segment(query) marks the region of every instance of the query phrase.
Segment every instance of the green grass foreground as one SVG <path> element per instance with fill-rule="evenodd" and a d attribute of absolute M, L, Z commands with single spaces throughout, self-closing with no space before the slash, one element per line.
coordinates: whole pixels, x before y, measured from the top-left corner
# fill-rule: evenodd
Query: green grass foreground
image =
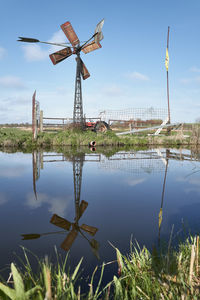
<path fill-rule="evenodd" d="M 97 133 L 90 131 L 68 130 L 52 133 L 43 132 L 38 134 L 38 137 L 36 141 L 33 141 L 31 131 L 27 131 L 15 128 L 0 128 L 0 147 L 16 147 L 24 149 L 29 148 L 43 147 L 62 146 L 87 146 L 92 141 L 96 141 L 96 146 L 137 146 L 146 146 L 144 145 L 152 146 L 156 145 L 169 146 L 188 145 L 200 143 L 200 139 L 195 139 L 191 136 L 192 137 L 185 137 L 178 134 L 176 135 L 173 134 L 169 136 L 159 136 L 137 135 L 126 135 L 118 136 L 112 131 L 108 131 L 105 133 Z"/>
<path fill-rule="evenodd" d="M 81 260 L 73 272 L 66 272 L 67 255 L 63 263 L 58 262 L 56 266 L 51 264 L 47 261 L 38 261 L 39 267 L 39 274 L 34 274 L 25 250 L 24 249 L 25 261 L 22 271 L 12 263 L 11 268 L 12 274 L 7 283 L 0 281 L 0 299 L 15 299 L 26 300 L 24 299 L 52 300 L 56 299 L 77 300 L 83 299 L 88 300 L 100 299 L 107 300 L 153 299 L 179 299 L 183 300 L 190 299 L 196 300 L 200 298 L 199 254 L 199 237 L 189 237 L 185 242 L 179 244 L 178 250 L 172 249 L 168 246 L 168 251 L 164 254 L 160 254 L 154 249 L 152 255 L 145 247 L 141 249 L 137 244 L 135 246 L 131 245 L 132 249 L 130 255 L 126 256 L 122 255 L 118 249 L 116 249 L 116 254 L 118 266 L 118 272 L 106 286 L 102 287 L 102 280 L 105 267 L 110 267 L 104 264 L 102 265 L 98 283 L 94 288 L 93 280 L 97 269 L 95 269 L 88 286 L 88 291 L 82 294 L 78 279 L 80 272 Z"/>

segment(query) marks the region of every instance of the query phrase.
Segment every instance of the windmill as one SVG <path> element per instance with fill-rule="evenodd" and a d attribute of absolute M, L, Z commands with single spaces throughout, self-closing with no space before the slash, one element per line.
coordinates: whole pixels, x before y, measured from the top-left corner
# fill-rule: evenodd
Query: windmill
<path fill-rule="evenodd" d="M 69 251 L 78 235 L 80 233 L 83 238 L 88 242 L 94 255 L 99 259 L 99 255 L 98 248 L 99 250 L 99 245 L 98 241 L 94 239 L 95 238 L 89 239 L 84 233 L 84 232 L 88 234 L 93 237 L 96 233 L 98 230 L 98 228 L 91 226 L 85 224 L 79 225 L 79 220 L 88 206 L 88 202 L 82 200 L 80 204 L 81 205 L 76 204 L 76 212 L 74 222 L 71 222 L 64 218 L 57 215 L 58 214 L 53 214 L 52 219 L 51 217 L 50 223 L 62 229 L 64 229 L 64 231 L 49 232 L 43 233 L 37 233 L 21 234 L 22 240 L 28 240 L 37 239 L 43 236 L 45 236 L 55 234 L 66 234 L 67 231 L 69 231 L 64 240 L 60 245 L 63 250 L 68 251 Z"/>
<path fill-rule="evenodd" d="M 84 128 L 83 111 L 82 97 L 81 76 L 85 81 L 90 75 L 87 69 L 80 56 L 81 51 L 86 54 L 102 47 L 100 42 L 103 38 L 102 29 L 104 22 L 103 18 L 97 25 L 95 29 L 95 33 L 85 42 L 81 43 L 72 26 L 70 22 L 68 21 L 61 25 L 61 28 L 72 46 L 66 46 L 70 43 L 54 43 L 41 41 L 37 39 L 33 38 L 19 37 L 19 42 L 37 43 L 41 43 L 59 46 L 66 47 L 58 51 L 49 55 L 52 62 L 55 65 L 74 54 L 76 55 L 76 70 L 75 87 L 74 104 L 73 117 L 73 121 L 74 125 Z"/>
<path fill-rule="evenodd" d="M 61 245 L 61 248 L 66 251 L 69 251 L 72 245 L 79 234 L 88 242 L 94 255 L 99 259 L 99 252 L 98 254 L 99 245 L 98 241 L 93 238 L 89 239 L 85 233 L 90 235 L 90 236 L 94 237 L 98 230 L 96 227 L 84 224 L 79 225 L 79 221 L 88 206 L 88 202 L 82 200 L 80 203 L 81 188 L 82 176 L 82 172 L 83 164 L 85 160 L 85 153 L 80 153 L 78 155 L 69 159 L 73 162 L 73 171 L 74 189 L 75 211 L 75 215 L 74 222 L 71 222 L 64 218 L 55 214 L 51 217 L 50 223 L 64 230 L 64 231 L 49 232 L 43 233 L 37 233 L 21 234 L 23 240 L 37 239 L 43 236 L 54 234 L 66 234 L 66 231 L 69 231 Z M 33 188 L 36 200 L 37 200 L 36 182 L 40 176 L 40 165 L 43 169 L 43 162 L 54 162 L 57 160 L 51 160 L 43 161 L 43 152 L 40 158 L 40 152 L 34 151 L 32 155 L 33 179 Z"/>

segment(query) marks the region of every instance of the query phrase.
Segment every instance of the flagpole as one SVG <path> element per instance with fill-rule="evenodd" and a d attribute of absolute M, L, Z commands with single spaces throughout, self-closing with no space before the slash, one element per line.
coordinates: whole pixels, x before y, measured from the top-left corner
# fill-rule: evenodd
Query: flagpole
<path fill-rule="evenodd" d="M 170 118 L 170 111 L 169 96 L 169 81 L 168 76 L 169 78 L 168 73 L 168 66 L 167 68 L 167 94 L 168 108 L 168 121 L 169 125 L 171 121 Z M 168 52 L 169 44 L 169 32 L 170 28 L 168 25 L 167 43 L 167 50 Z"/>

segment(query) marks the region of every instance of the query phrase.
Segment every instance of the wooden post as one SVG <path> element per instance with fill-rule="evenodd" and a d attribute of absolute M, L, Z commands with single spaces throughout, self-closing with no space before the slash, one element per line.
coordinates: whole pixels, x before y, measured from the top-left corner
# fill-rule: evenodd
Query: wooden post
<path fill-rule="evenodd" d="M 36 91 L 35 91 L 32 97 L 32 136 L 33 140 L 36 140 L 37 139 L 38 127 L 39 123 L 38 125 L 37 115 L 38 103 L 36 100 Z"/>
<path fill-rule="evenodd" d="M 43 132 L 43 110 L 40 110 L 40 132 Z"/>
<path fill-rule="evenodd" d="M 36 129 L 36 101 L 35 99 L 36 95 L 36 91 L 35 91 L 32 97 L 32 129 L 33 139 L 35 140 L 37 138 Z"/>
<path fill-rule="evenodd" d="M 40 168 L 43 169 L 43 151 L 41 151 L 40 154 Z"/>
<path fill-rule="evenodd" d="M 35 108 L 35 112 L 34 125 L 35 130 L 34 133 L 34 138 L 36 141 L 37 138 L 38 130 L 37 117 L 36 110 Z"/>
<path fill-rule="evenodd" d="M 131 121 L 129 124 L 129 129 L 131 133 L 132 126 L 131 125 Z"/>
<path fill-rule="evenodd" d="M 169 85 L 168 70 L 168 65 L 169 61 L 167 63 L 167 68 L 166 66 L 167 72 L 167 94 L 168 110 L 168 121 L 169 125 L 171 123 L 170 112 L 169 96 Z M 167 42 L 167 51 L 168 53 L 169 43 L 169 33 L 170 27 L 168 26 Z M 168 59 L 169 60 L 169 56 Z"/>

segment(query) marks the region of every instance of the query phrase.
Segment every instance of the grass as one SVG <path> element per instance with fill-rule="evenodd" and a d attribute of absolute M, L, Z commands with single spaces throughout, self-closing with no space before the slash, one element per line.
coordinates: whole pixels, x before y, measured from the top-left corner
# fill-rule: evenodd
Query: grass
<path fill-rule="evenodd" d="M 0 128 L 0 146 L 8 147 L 12 147 L 19 146 L 17 147 L 30 146 L 32 143 L 32 135 L 30 131 L 21 130 L 16 128 Z"/>
<path fill-rule="evenodd" d="M 68 146 L 75 147 L 88 146 L 89 142 L 96 141 L 96 147 L 103 146 L 121 147 L 122 146 L 153 146 L 157 145 L 168 146 L 189 145 L 194 144 L 199 144 L 200 140 L 200 136 L 199 132 L 195 129 L 193 134 L 189 137 L 186 138 L 180 135 L 160 136 L 150 136 L 143 134 L 127 135 L 117 136 L 113 131 L 109 131 L 105 133 L 96 133 L 91 131 L 69 130 L 51 133 L 45 132 L 38 134 L 37 140 L 33 141 L 31 132 L 15 128 L 0 128 L 0 148 L 13 147 L 26 150 L 29 149 L 31 150 L 40 147 L 46 148 L 50 147 L 59 146 L 59 147 Z"/>
<path fill-rule="evenodd" d="M 57 253 L 57 264 L 53 266 L 47 259 L 43 261 L 38 260 L 39 268 L 39 272 L 34 275 L 25 249 L 23 249 L 25 258 L 23 270 L 21 270 L 12 263 L 11 268 L 12 275 L 7 282 L 0 282 L 0 299 L 18 299 L 22 300 L 29 299 L 64 299 L 77 300 L 81 299 L 90 300 L 100 299 L 104 300 L 155 299 L 168 299 L 195 300 L 200 299 L 200 282 L 199 269 L 200 261 L 199 236 L 194 237 L 190 236 L 186 241 L 179 243 L 178 249 L 171 249 L 169 245 L 167 251 L 164 252 L 154 249 L 152 254 L 144 247 L 141 249 L 137 243 L 131 243 L 131 251 L 129 255 L 122 255 L 119 250 L 115 247 L 118 267 L 118 274 L 113 275 L 113 280 L 103 287 L 101 286 L 105 265 L 102 265 L 98 283 L 94 288 L 94 278 L 97 268 L 93 272 L 87 292 L 81 293 L 81 287 L 78 281 L 82 259 L 77 266 L 72 272 L 66 271 L 66 264 L 68 256 L 61 263 Z"/>

